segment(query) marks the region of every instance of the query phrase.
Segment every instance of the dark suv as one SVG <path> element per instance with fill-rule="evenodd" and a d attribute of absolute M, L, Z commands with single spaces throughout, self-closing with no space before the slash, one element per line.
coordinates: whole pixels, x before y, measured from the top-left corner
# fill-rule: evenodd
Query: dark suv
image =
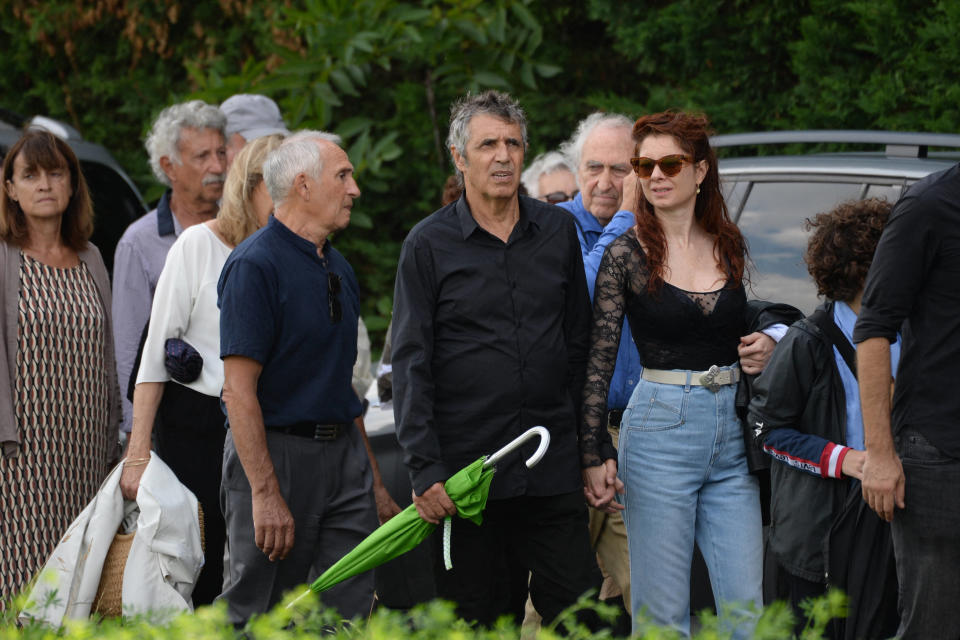
<path fill-rule="evenodd" d="M 112 266 L 115 247 L 127 226 L 146 212 L 146 208 L 135 185 L 106 149 L 99 145 L 83 140 L 78 131 L 64 123 L 41 116 L 27 120 L 9 111 L 0 110 L 0 160 L 20 137 L 25 127 L 37 127 L 45 129 L 66 141 L 77 156 L 92 197 L 94 210 L 94 230 L 91 241 L 100 251 L 108 270 L 112 273 Z"/>
<path fill-rule="evenodd" d="M 906 187 L 929 174 L 949 168 L 960 159 L 960 135 L 921 133 L 825 130 L 821 131 L 788 131 L 714 136 L 710 143 L 722 153 L 724 149 L 776 144 L 841 144 L 885 148 L 879 152 L 810 153 L 802 155 L 774 155 L 720 158 L 718 167 L 730 213 L 748 240 L 754 267 L 751 276 L 754 297 L 790 303 L 809 314 L 817 304 L 816 292 L 802 259 L 808 235 L 803 228 L 803 220 L 831 209 L 842 201 L 881 196 L 895 203 Z M 956 151 L 930 153 L 929 148 L 952 149 Z"/>

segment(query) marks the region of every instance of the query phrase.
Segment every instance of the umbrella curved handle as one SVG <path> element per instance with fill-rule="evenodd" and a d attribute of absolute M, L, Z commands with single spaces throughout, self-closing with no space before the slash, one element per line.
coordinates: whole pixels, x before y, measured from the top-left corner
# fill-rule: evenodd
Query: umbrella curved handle
<path fill-rule="evenodd" d="M 540 436 L 540 443 L 537 449 L 534 453 L 525 463 L 528 468 L 535 466 L 543 457 L 550 443 L 550 435 L 548 430 L 542 426 L 536 426 L 531 428 L 519 436 L 499 450 L 488 457 L 482 467 L 487 468 L 492 466 L 516 449 L 524 442 L 535 436 Z"/>

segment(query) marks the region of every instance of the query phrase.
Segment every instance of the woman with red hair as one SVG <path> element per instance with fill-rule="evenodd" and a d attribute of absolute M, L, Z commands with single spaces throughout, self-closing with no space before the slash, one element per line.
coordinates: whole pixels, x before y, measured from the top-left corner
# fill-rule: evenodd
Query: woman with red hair
<path fill-rule="evenodd" d="M 584 424 L 581 442 L 586 492 L 592 505 L 615 510 L 614 495 L 622 480 L 631 570 L 633 614 L 645 612 L 656 622 L 689 634 L 690 571 L 695 540 L 704 555 L 718 607 L 739 618 L 736 636 L 749 635 L 753 618 L 751 608 L 761 605 L 762 533 L 758 482 L 748 471 L 742 427 L 734 405 L 740 370 L 738 347 L 746 331 L 744 277 L 747 245 L 729 216 L 721 191 L 715 155 L 710 145 L 706 117 L 668 111 L 639 118 L 632 133 L 638 149 L 631 162 L 639 180 L 636 226 L 611 242 L 603 258 L 596 281 L 591 349 L 584 395 Z M 622 418 L 617 463 L 603 423 L 609 381 L 614 368 L 624 312 L 627 316 L 645 368 Z M 748 373 L 756 372 L 743 360 Z"/>

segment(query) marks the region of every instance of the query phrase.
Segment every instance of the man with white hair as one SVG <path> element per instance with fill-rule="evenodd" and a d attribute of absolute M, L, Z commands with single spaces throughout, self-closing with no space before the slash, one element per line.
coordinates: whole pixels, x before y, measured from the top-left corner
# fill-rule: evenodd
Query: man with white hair
<path fill-rule="evenodd" d="M 551 204 L 555 204 L 573 199 L 577 193 L 577 187 L 576 178 L 569 162 L 565 155 L 556 151 L 551 151 L 537 156 L 521 176 L 521 182 L 526 189 L 529 196 Z"/>
<path fill-rule="evenodd" d="M 226 521 L 229 556 L 223 595 L 231 622 L 242 625 L 253 614 L 268 611 L 288 589 L 314 579 L 376 528 L 377 518 L 371 494 L 373 478 L 360 431 L 351 423 L 361 412 L 361 403 L 351 386 L 351 372 L 357 353 L 358 284 L 351 266 L 329 241 L 329 236 L 348 227 L 352 205 L 360 195 L 351 164 L 335 135 L 305 130 L 290 137 L 268 157 L 263 167 L 264 181 L 277 209 L 267 225 L 238 246 L 226 261 L 217 287 L 225 381 L 222 395 L 230 428 L 225 440 L 221 500 Z M 369 613 L 373 592 L 372 574 L 365 573 L 324 592 L 324 602 L 348 618 Z"/>
<path fill-rule="evenodd" d="M 278 106 L 270 97 L 257 94 L 235 94 L 220 104 L 220 109 L 227 119 L 225 132 L 226 140 L 226 161 L 228 170 L 237 153 L 249 142 L 264 135 L 278 134 L 289 135 Z"/>
<path fill-rule="evenodd" d="M 581 121 L 571 139 L 560 147 L 575 169 L 580 192 L 570 201 L 557 204 L 572 214 L 576 222 L 589 291 L 592 298 L 598 268 L 605 249 L 610 242 L 634 225 L 635 219 L 637 181 L 630 164 L 635 145 L 632 139 L 633 120 L 619 114 L 597 112 Z M 599 597 L 606 600 L 621 595 L 628 610 L 630 599 L 629 559 L 625 526 L 621 515 L 590 509 L 591 542 L 597 552 L 598 562 L 605 576 Z M 607 425 L 616 447 L 621 418 L 642 371 L 639 354 L 625 318 L 615 369 L 608 396 Z"/>
<path fill-rule="evenodd" d="M 156 178 L 168 187 L 155 209 L 144 215 L 128 227 L 117 245 L 114 260 L 112 313 L 118 378 L 122 389 L 126 389 L 132 372 L 142 334 L 149 319 L 154 291 L 169 250 L 183 229 L 214 218 L 218 210 L 225 174 L 225 148 L 224 129 L 227 121 L 217 107 L 196 100 L 166 107 L 155 120 L 145 143 L 151 167 Z M 122 394 L 123 419 L 122 432 L 129 433 L 131 428 L 132 406 L 126 395 Z"/>

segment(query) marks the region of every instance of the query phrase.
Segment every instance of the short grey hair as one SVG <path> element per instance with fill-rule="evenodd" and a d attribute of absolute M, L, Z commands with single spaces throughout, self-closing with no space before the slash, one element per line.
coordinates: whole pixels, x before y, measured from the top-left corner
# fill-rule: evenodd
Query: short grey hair
<path fill-rule="evenodd" d="M 539 192 L 539 180 L 541 176 L 549 175 L 557 171 L 564 170 L 574 174 L 576 173 L 569 160 L 564 154 L 558 151 L 550 151 L 537 156 L 521 176 L 521 181 L 530 197 L 537 198 L 541 196 Z"/>
<path fill-rule="evenodd" d="M 303 173 L 315 179 L 319 179 L 322 168 L 323 158 L 318 142 L 325 141 L 341 146 L 342 140 L 337 134 L 313 130 L 301 130 L 286 138 L 281 145 L 269 154 L 263 164 L 263 178 L 268 192 L 275 205 L 282 203 L 290 193 L 296 176 Z"/>
<path fill-rule="evenodd" d="M 469 124 L 473 117 L 480 114 L 490 115 L 510 123 L 520 125 L 524 150 L 528 145 L 526 116 L 523 110 L 513 98 L 505 93 L 493 90 L 489 90 L 477 95 L 468 94 L 459 99 L 451 105 L 451 115 L 447 143 L 448 148 L 453 147 L 461 157 L 466 157 L 465 151 L 469 136 Z"/>
<path fill-rule="evenodd" d="M 579 170 L 582 159 L 582 151 L 586 141 L 591 134 L 600 127 L 609 128 L 627 128 L 632 130 L 635 121 L 624 115 L 615 113 L 595 112 L 581 121 L 570 139 L 561 145 L 560 149 L 569 159 L 574 168 L 574 172 L 579 186 Z"/>
<path fill-rule="evenodd" d="M 182 164 L 179 152 L 179 146 L 182 130 L 186 128 L 204 129 L 208 128 L 217 130 L 225 137 L 226 118 L 218 107 L 206 103 L 200 100 L 171 105 L 159 113 L 145 141 L 145 147 L 148 153 L 150 166 L 155 176 L 162 183 L 170 187 L 170 181 L 160 165 L 161 158 L 167 157 L 176 164 Z"/>

